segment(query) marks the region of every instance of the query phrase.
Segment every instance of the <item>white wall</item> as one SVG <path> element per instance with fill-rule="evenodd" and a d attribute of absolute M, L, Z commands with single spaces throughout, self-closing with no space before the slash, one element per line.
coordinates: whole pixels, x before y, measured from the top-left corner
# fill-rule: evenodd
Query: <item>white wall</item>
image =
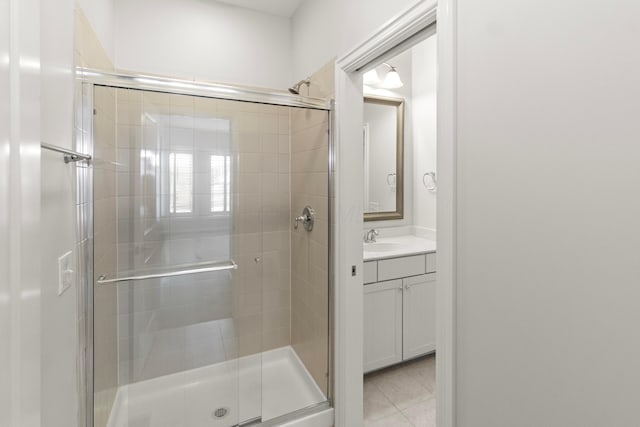
<path fill-rule="evenodd" d="M 10 96 L 11 90 L 9 64 L 8 60 L 0 60 L 0 341 L 5 343 L 0 349 L 0 425 L 5 426 L 12 425 L 12 410 L 11 399 L 15 391 L 11 375 L 12 369 L 12 348 L 14 341 L 11 337 L 12 332 L 11 317 L 12 300 L 11 302 L 12 291 L 10 268 L 10 257 L 11 245 L 9 239 L 11 235 L 10 211 L 9 207 L 10 195 L 10 170 L 10 154 L 11 142 L 10 135 L 11 111 Z M 9 11 L 10 0 L 0 0 L 0 28 L 11 28 L 11 23 Z M 9 31 L 0 31 L 0 58 L 10 58 L 10 38 Z"/>
<path fill-rule="evenodd" d="M 457 157 L 457 376 L 457 426 L 639 426 L 640 341 L 638 337 L 640 289 L 640 228 L 637 223 L 640 216 L 640 120 L 640 58 L 636 53 L 640 30 L 636 18 L 640 13 L 640 3 L 631 1 L 600 2 L 535 0 L 508 2 L 497 0 L 458 0 L 457 17 Z"/>
<path fill-rule="evenodd" d="M 333 0 L 305 0 L 292 16 L 293 64 L 294 78 L 298 79 L 311 74 L 331 59 L 341 55 L 364 39 L 397 14 L 416 2 L 416 0 L 397 0 L 393 1 L 377 0 L 351 0 L 347 1 Z"/>
<path fill-rule="evenodd" d="M 286 18 L 235 7 L 213 1 L 191 0 L 116 0 L 116 46 L 115 65 L 117 69 L 130 70 L 204 80 L 284 89 L 290 87 L 293 82 L 290 20 Z"/>
<path fill-rule="evenodd" d="M 115 0 L 76 0 L 78 5 L 83 11 L 88 20 L 105 50 L 112 59 L 115 55 L 114 31 L 115 23 Z"/>
<path fill-rule="evenodd" d="M 415 226 L 427 228 L 432 230 L 436 230 L 436 193 L 427 190 L 423 182 L 424 172 L 436 171 L 437 149 L 437 101 L 436 96 L 437 74 L 437 36 L 433 35 L 411 49 L 412 57 L 412 74 L 413 78 L 412 91 L 413 157 L 413 186 L 414 190 L 413 205 L 413 222 Z M 431 184 L 428 177 L 424 182 Z"/>
<path fill-rule="evenodd" d="M 340 35 L 338 26 L 336 24 L 336 15 L 338 0 L 304 0 L 291 18 L 292 40 L 293 79 L 300 79 L 310 75 L 338 55 L 337 50 Z"/>
<path fill-rule="evenodd" d="M 69 251 L 75 252 L 76 246 L 74 164 L 65 164 L 61 154 L 41 151 L 41 191 L 40 196 L 41 218 L 40 226 L 41 314 L 41 364 L 40 409 L 42 425 L 76 426 L 78 421 L 78 360 L 79 356 L 77 286 L 75 282 L 66 292 L 58 297 L 58 257 Z M 41 137 L 43 141 L 68 148 L 73 148 L 74 54 L 74 0 L 60 0 L 55 2 L 41 1 L 41 97 L 40 101 Z"/>
<path fill-rule="evenodd" d="M 0 36 L 0 125 L 2 154 L 0 154 L 0 226 L 2 266 L 7 269 L 0 269 L 0 338 L 2 345 L 0 358 L 0 425 L 30 427 L 39 425 L 41 414 L 40 394 L 41 376 L 41 325 L 40 320 L 41 290 L 39 262 L 40 252 L 40 141 L 41 137 L 40 112 L 41 74 L 48 72 L 41 68 L 41 36 L 48 35 L 40 27 L 40 0 L 0 0 L 0 19 L 2 23 Z"/>

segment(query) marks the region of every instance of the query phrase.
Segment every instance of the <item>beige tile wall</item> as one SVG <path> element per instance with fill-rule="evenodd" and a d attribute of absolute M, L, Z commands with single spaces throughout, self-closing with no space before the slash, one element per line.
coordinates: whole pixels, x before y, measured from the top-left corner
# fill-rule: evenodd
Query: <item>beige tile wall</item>
<path fill-rule="evenodd" d="M 181 264 L 230 259 L 230 213 L 211 213 L 210 172 L 210 155 L 231 155 L 230 145 L 224 143 L 222 123 L 216 116 L 216 101 L 178 95 L 119 89 L 117 93 L 118 209 L 118 271 L 141 271 L 146 269 L 171 268 Z M 229 273 L 224 272 L 140 281 L 134 286 L 123 282 L 118 289 L 119 325 L 119 368 L 120 384 L 125 384 L 223 361 L 226 356 L 216 320 L 231 318 L 231 282 Z M 193 164 L 189 212 L 176 213 L 170 211 L 169 158 L 171 153 L 190 154 Z"/>
<path fill-rule="evenodd" d="M 234 204 L 233 255 L 240 268 L 234 278 L 234 290 L 233 317 L 235 328 L 233 336 L 226 337 L 237 344 L 238 355 L 242 356 L 290 344 L 290 178 L 290 129 L 289 108 L 231 101 L 219 101 L 220 116 L 230 118 L 232 126 L 231 141 L 233 147 L 235 168 L 234 181 L 238 184 L 233 191 Z"/>
<path fill-rule="evenodd" d="M 116 201 L 115 184 L 116 180 L 115 159 L 115 90 L 110 88 L 96 87 L 94 94 L 94 158 L 93 162 L 94 180 L 94 276 L 96 280 L 101 274 L 113 275 L 116 270 Z M 96 426 L 105 425 L 117 385 L 117 301 L 116 288 L 112 286 L 94 286 L 94 358 L 95 422 Z"/>
<path fill-rule="evenodd" d="M 311 83 L 309 87 L 308 95 L 312 97 L 327 99 L 333 99 L 335 92 L 335 59 L 327 63 L 311 76 Z"/>
<path fill-rule="evenodd" d="M 290 344 L 290 242 L 289 219 L 290 207 L 289 112 L 287 108 L 240 102 L 127 90 L 117 90 L 117 112 L 118 272 L 145 268 L 233 258 L 240 267 L 235 273 L 217 273 L 141 282 L 134 288 L 125 282 L 118 288 L 120 384 L 124 384 L 214 363 L 224 360 Z M 193 193 L 191 211 L 179 214 L 169 212 L 169 174 L 166 162 L 170 153 L 186 153 L 193 157 Z M 231 156 L 231 211 L 226 213 L 211 213 L 211 184 L 210 159 L 212 155 Z"/>
<path fill-rule="evenodd" d="M 328 223 L 329 218 L 328 205 L 328 115 L 326 111 L 295 109 L 292 113 L 292 217 L 299 215 L 307 204 L 315 210 L 316 218 L 314 228 L 310 233 L 300 227 L 292 232 L 292 344 L 319 386 L 326 392 L 327 388 L 328 350 Z"/>
<path fill-rule="evenodd" d="M 328 113 L 324 111 L 297 109 L 292 109 L 291 118 L 292 138 L 292 155 L 291 159 L 292 177 L 292 217 L 300 215 L 304 206 L 309 205 L 316 210 L 316 222 L 313 230 L 309 233 L 301 227 L 292 232 L 292 260 L 291 303 L 292 317 L 291 340 L 294 348 L 317 383 L 326 394 L 328 389 L 329 349 L 329 278 L 328 274 L 329 250 L 329 154 Z M 332 61 L 311 77 L 309 96 L 324 98 L 332 98 L 334 82 L 334 62 Z"/>
<path fill-rule="evenodd" d="M 95 184 L 93 212 L 94 230 L 93 240 L 94 252 L 94 273 L 96 277 L 103 272 L 116 272 L 116 254 L 115 167 L 112 163 L 116 160 L 115 141 L 115 94 L 113 89 L 96 88 L 94 102 L 95 114 L 93 118 L 93 171 Z M 105 426 L 114 401 L 117 388 L 117 302 L 115 287 L 95 287 L 94 292 L 94 377 L 94 425 L 98 427 Z M 75 17 L 75 66 L 107 69 L 113 69 L 113 64 L 81 10 L 76 6 Z M 76 97 L 76 131 L 78 135 L 78 144 L 86 144 L 91 135 L 91 109 L 82 103 L 90 102 L 79 86 Z M 90 211 L 85 208 L 78 211 L 83 215 Z"/>

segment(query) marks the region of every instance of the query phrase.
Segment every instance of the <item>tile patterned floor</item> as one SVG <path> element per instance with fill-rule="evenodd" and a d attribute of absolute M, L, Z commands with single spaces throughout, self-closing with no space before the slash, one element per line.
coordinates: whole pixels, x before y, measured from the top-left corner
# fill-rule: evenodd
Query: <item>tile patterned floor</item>
<path fill-rule="evenodd" d="M 435 355 L 430 355 L 365 375 L 364 380 L 364 426 L 369 427 L 435 427 L 435 373 L 436 359 Z"/>

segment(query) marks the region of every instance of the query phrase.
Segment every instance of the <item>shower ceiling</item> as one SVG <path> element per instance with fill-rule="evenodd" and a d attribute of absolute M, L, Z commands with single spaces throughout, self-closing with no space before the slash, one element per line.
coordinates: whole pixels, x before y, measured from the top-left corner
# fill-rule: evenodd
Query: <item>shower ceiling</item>
<path fill-rule="evenodd" d="M 235 6 L 280 16 L 290 18 L 302 2 L 304 0 L 217 0 L 217 1 Z"/>

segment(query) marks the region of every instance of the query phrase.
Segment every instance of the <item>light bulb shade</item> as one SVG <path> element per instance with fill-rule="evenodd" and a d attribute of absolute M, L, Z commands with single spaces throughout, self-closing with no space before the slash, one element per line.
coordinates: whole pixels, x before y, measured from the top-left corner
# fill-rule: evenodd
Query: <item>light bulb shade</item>
<path fill-rule="evenodd" d="M 395 69 L 396 68 L 392 68 L 387 74 L 385 78 L 383 83 L 383 87 L 389 89 L 394 89 L 399 88 L 403 86 L 403 84 L 398 73 Z"/>
<path fill-rule="evenodd" d="M 378 74 L 375 68 L 363 74 L 363 83 L 366 85 L 377 85 L 380 83 L 380 79 Z"/>

